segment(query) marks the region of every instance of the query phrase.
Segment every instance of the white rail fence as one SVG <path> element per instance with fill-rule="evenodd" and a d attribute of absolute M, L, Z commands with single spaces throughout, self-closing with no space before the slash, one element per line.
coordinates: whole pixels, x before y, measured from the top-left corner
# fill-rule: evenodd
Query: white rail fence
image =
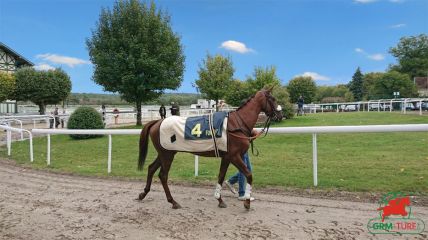
<path fill-rule="evenodd" d="M 2 129 L 6 131 L 6 143 L 8 151 L 8 156 L 10 156 L 11 155 L 12 135 L 11 133 L 14 132 L 21 133 L 21 136 L 24 132 L 28 133 L 29 137 L 30 158 L 30 161 L 33 162 L 33 149 L 32 134 L 30 131 L 20 128 L 22 129 L 12 127 L 5 125 L 0 124 L 0 129 Z"/>
<path fill-rule="evenodd" d="M 400 132 L 428 132 L 428 124 L 402 124 L 398 125 L 376 125 L 354 126 L 331 126 L 309 127 L 284 127 L 270 128 L 269 134 L 312 134 L 313 158 L 313 182 L 314 186 L 318 186 L 318 164 L 317 141 L 317 134 L 324 133 L 367 133 Z M 50 165 L 51 161 L 51 145 L 50 136 L 53 134 L 81 134 L 104 135 L 108 135 L 108 145 L 107 172 L 111 174 L 112 153 L 111 155 L 112 147 L 112 135 L 139 135 L 142 131 L 139 129 L 124 129 L 102 130 L 79 130 L 57 129 L 32 129 L 33 133 L 47 134 L 47 164 Z M 198 156 L 195 154 L 195 176 L 198 176 Z M 262 129 L 258 128 L 256 129 L 260 131 Z"/>

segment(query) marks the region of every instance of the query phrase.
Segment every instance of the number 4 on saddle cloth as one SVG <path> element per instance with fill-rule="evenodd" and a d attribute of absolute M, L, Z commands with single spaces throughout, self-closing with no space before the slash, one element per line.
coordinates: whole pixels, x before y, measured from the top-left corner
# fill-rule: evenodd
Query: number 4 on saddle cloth
<path fill-rule="evenodd" d="M 160 143 L 164 149 L 185 152 L 203 152 L 215 150 L 215 145 L 212 136 L 211 130 L 209 124 L 212 122 L 213 131 L 215 132 L 216 145 L 219 150 L 227 152 L 227 134 L 225 134 L 227 129 L 227 112 L 216 112 L 210 120 L 210 115 L 206 115 L 202 116 L 185 118 L 184 117 L 172 116 L 163 120 L 160 127 Z"/>
<path fill-rule="evenodd" d="M 187 118 L 185 125 L 185 140 L 193 140 L 212 139 L 212 133 L 210 123 L 212 127 L 216 138 L 220 138 L 222 135 L 222 129 L 223 121 L 228 114 L 225 112 L 217 112 L 213 114 L 212 119 L 210 119 L 211 115 L 208 115 L 192 117 Z"/>

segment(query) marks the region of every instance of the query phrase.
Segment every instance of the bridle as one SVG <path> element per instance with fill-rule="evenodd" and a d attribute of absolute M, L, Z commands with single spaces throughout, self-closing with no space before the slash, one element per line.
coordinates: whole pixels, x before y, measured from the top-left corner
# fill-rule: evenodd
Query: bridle
<path fill-rule="evenodd" d="M 264 134 L 263 138 L 267 135 L 271 122 L 272 118 L 277 117 L 275 118 L 280 118 L 281 106 L 280 108 L 279 104 L 277 108 L 275 108 L 275 101 L 274 96 L 270 95 L 268 91 L 264 91 L 265 101 L 265 106 L 263 109 L 267 117 L 268 117 L 264 123 L 264 125 L 263 129 L 254 136 L 251 136 L 251 129 L 247 126 L 238 112 L 235 112 L 239 120 L 249 131 L 249 136 L 242 137 L 242 136 L 229 132 L 232 136 L 243 139 L 248 139 L 250 142 L 253 155 L 258 156 L 258 149 L 255 155 L 253 145 L 253 140 L 260 137 L 260 136 Z M 270 111 L 268 113 L 267 109 L 268 105 L 270 107 Z"/>

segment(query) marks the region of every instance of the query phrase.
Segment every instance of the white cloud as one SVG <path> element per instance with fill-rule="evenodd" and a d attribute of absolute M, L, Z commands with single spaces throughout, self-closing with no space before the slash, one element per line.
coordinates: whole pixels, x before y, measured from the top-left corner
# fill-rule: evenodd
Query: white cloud
<path fill-rule="evenodd" d="M 372 60 L 377 61 L 381 61 L 385 59 L 385 58 L 384 54 L 378 53 L 374 54 L 370 54 L 368 53 L 363 49 L 359 48 L 355 48 L 355 52 L 356 52 L 363 55 Z"/>
<path fill-rule="evenodd" d="M 377 61 L 381 61 L 385 59 L 385 56 L 383 54 L 377 53 L 379 54 L 374 54 L 366 56 L 369 57 L 367 58 Z"/>
<path fill-rule="evenodd" d="M 370 3 L 377 1 L 378 0 L 354 0 L 354 2 L 363 4 Z"/>
<path fill-rule="evenodd" d="M 365 53 L 365 51 L 363 49 L 359 48 L 355 48 L 355 51 L 359 53 Z"/>
<path fill-rule="evenodd" d="M 44 63 L 39 63 L 41 64 L 37 64 L 37 65 L 33 67 L 37 70 L 43 70 L 45 71 L 49 70 L 53 70 L 56 68 L 48 64 Z"/>
<path fill-rule="evenodd" d="M 406 26 L 406 24 L 402 23 L 399 24 L 391 25 L 390 28 L 401 28 Z"/>
<path fill-rule="evenodd" d="M 246 54 L 244 53 L 254 52 L 254 50 L 247 47 L 244 43 L 232 40 L 228 40 L 228 41 L 223 42 L 220 47 L 225 49 L 227 50 L 234 51 L 239 53 Z"/>
<path fill-rule="evenodd" d="M 77 65 L 88 64 L 90 64 L 90 61 L 85 60 L 71 57 L 54 54 L 46 53 L 48 54 L 40 54 L 36 56 L 36 57 L 55 64 L 64 64 L 72 68 Z"/>
<path fill-rule="evenodd" d="M 328 81 L 332 79 L 326 76 L 321 75 L 315 72 L 305 72 L 302 74 L 296 76 L 311 77 L 313 80 Z"/>
<path fill-rule="evenodd" d="M 406 0 L 389 0 L 390 2 L 395 3 L 401 3 L 405 1 Z"/>

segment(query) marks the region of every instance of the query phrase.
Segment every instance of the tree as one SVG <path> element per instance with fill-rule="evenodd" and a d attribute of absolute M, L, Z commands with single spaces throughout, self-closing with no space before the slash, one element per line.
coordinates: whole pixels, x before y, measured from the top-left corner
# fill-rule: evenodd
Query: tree
<path fill-rule="evenodd" d="M 278 104 L 281 105 L 282 109 L 283 116 L 287 119 L 290 119 L 294 117 L 294 106 L 290 103 L 290 99 L 289 94 L 286 87 L 284 86 L 278 86 L 273 89 L 273 95 L 276 99 Z"/>
<path fill-rule="evenodd" d="M 63 70 L 59 69 L 44 71 L 36 71 L 34 68 L 19 68 L 15 73 L 16 81 L 16 100 L 31 101 L 39 106 L 39 112 L 41 115 L 45 114 L 46 104 L 56 104 L 66 99 L 71 91 L 71 82 L 69 77 Z"/>
<path fill-rule="evenodd" d="M 417 89 L 413 82 L 410 78 L 409 75 L 395 71 L 389 71 L 381 76 L 374 84 L 374 86 L 370 95 L 378 99 L 384 98 L 389 99 L 394 97 L 392 92 L 400 92 L 400 97 L 414 97 L 418 95 Z"/>
<path fill-rule="evenodd" d="M 321 86 L 317 87 L 317 92 L 316 96 L 315 101 L 323 103 L 330 102 L 346 102 L 353 101 L 354 99 L 353 95 L 350 91 L 345 85 L 339 84 L 340 85 L 332 86 Z"/>
<path fill-rule="evenodd" d="M 313 77 L 299 76 L 289 81 L 289 83 L 287 87 L 287 89 L 290 95 L 290 98 L 291 102 L 296 103 L 300 95 L 302 95 L 304 99 L 305 103 L 309 103 L 315 101 L 316 91 L 317 90 L 316 85 L 312 78 Z"/>
<path fill-rule="evenodd" d="M 249 98 L 252 94 L 250 92 L 247 82 L 241 81 L 237 79 L 233 80 L 227 93 L 225 97 L 226 103 L 233 106 L 240 106 L 244 100 Z"/>
<path fill-rule="evenodd" d="M 277 77 L 276 72 L 276 67 L 272 66 L 264 68 L 260 67 L 255 67 L 254 71 L 253 76 L 247 78 L 247 81 L 249 89 L 251 94 L 255 94 L 258 91 L 266 87 L 276 87 L 281 85 L 281 80 Z"/>
<path fill-rule="evenodd" d="M 364 74 L 363 79 L 363 99 L 370 100 L 374 98 L 375 97 L 370 94 L 374 93 L 374 91 L 375 83 L 381 79 L 385 73 L 379 72 L 372 72 L 370 73 Z"/>
<path fill-rule="evenodd" d="M 412 78 L 417 77 L 428 76 L 428 36 L 425 34 L 421 34 L 417 36 L 405 37 L 401 38 L 400 41 L 396 47 L 392 47 L 389 52 L 398 59 L 398 65 L 391 66 L 391 69 L 399 72 L 408 74 Z"/>
<path fill-rule="evenodd" d="M 12 99 L 14 98 L 15 86 L 15 78 L 12 74 L 4 72 L 0 72 L 0 102 L 4 101 L 8 99 Z"/>
<path fill-rule="evenodd" d="M 157 10 L 154 1 L 150 5 L 134 0 L 120 0 L 116 1 L 112 10 L 102 9 L 96 29 L 92 31 L 92 37 L 86 41 L 89 52 L 90 58 L 94 65 L 94 71 L 93 80 L 107 91 L 119 93 L 123 99 L 131 103 L 135 103 L 137 111 L 137 125 L 141 125 L 141 107 L 142 103 L 158 98 L 166 89 L 174 90 L 178 88 L 183 80 L 184 64 L 185 59 L 179 36 L 172 31 L 169 15 L 165 12 Z"/>
<path fill-rule="evenodd" d="M 363 96 L 363 75 L 361 72 L 360 68 L 358 67 L 352 78 L 351 82 L 348 85 L 349 89 L 353 94 L 354 98 L 358 101 L 362 100 Z"/>
<path fill-rule="evenodd" d="M 220 99 L 225 98 L 230 89 L 233 79 L 234 70 L 232 60 L 228 57 L 224 57 L 219 55 L 212 56 L 208 54 L 199 67 L 198 73 L 200 78 L 195 82 L 198 87 L 200 92 L 205 95 L 209 99 L 213 99 L 216 103 L 216 111 L 218 111 L 218 103 Z"/>

